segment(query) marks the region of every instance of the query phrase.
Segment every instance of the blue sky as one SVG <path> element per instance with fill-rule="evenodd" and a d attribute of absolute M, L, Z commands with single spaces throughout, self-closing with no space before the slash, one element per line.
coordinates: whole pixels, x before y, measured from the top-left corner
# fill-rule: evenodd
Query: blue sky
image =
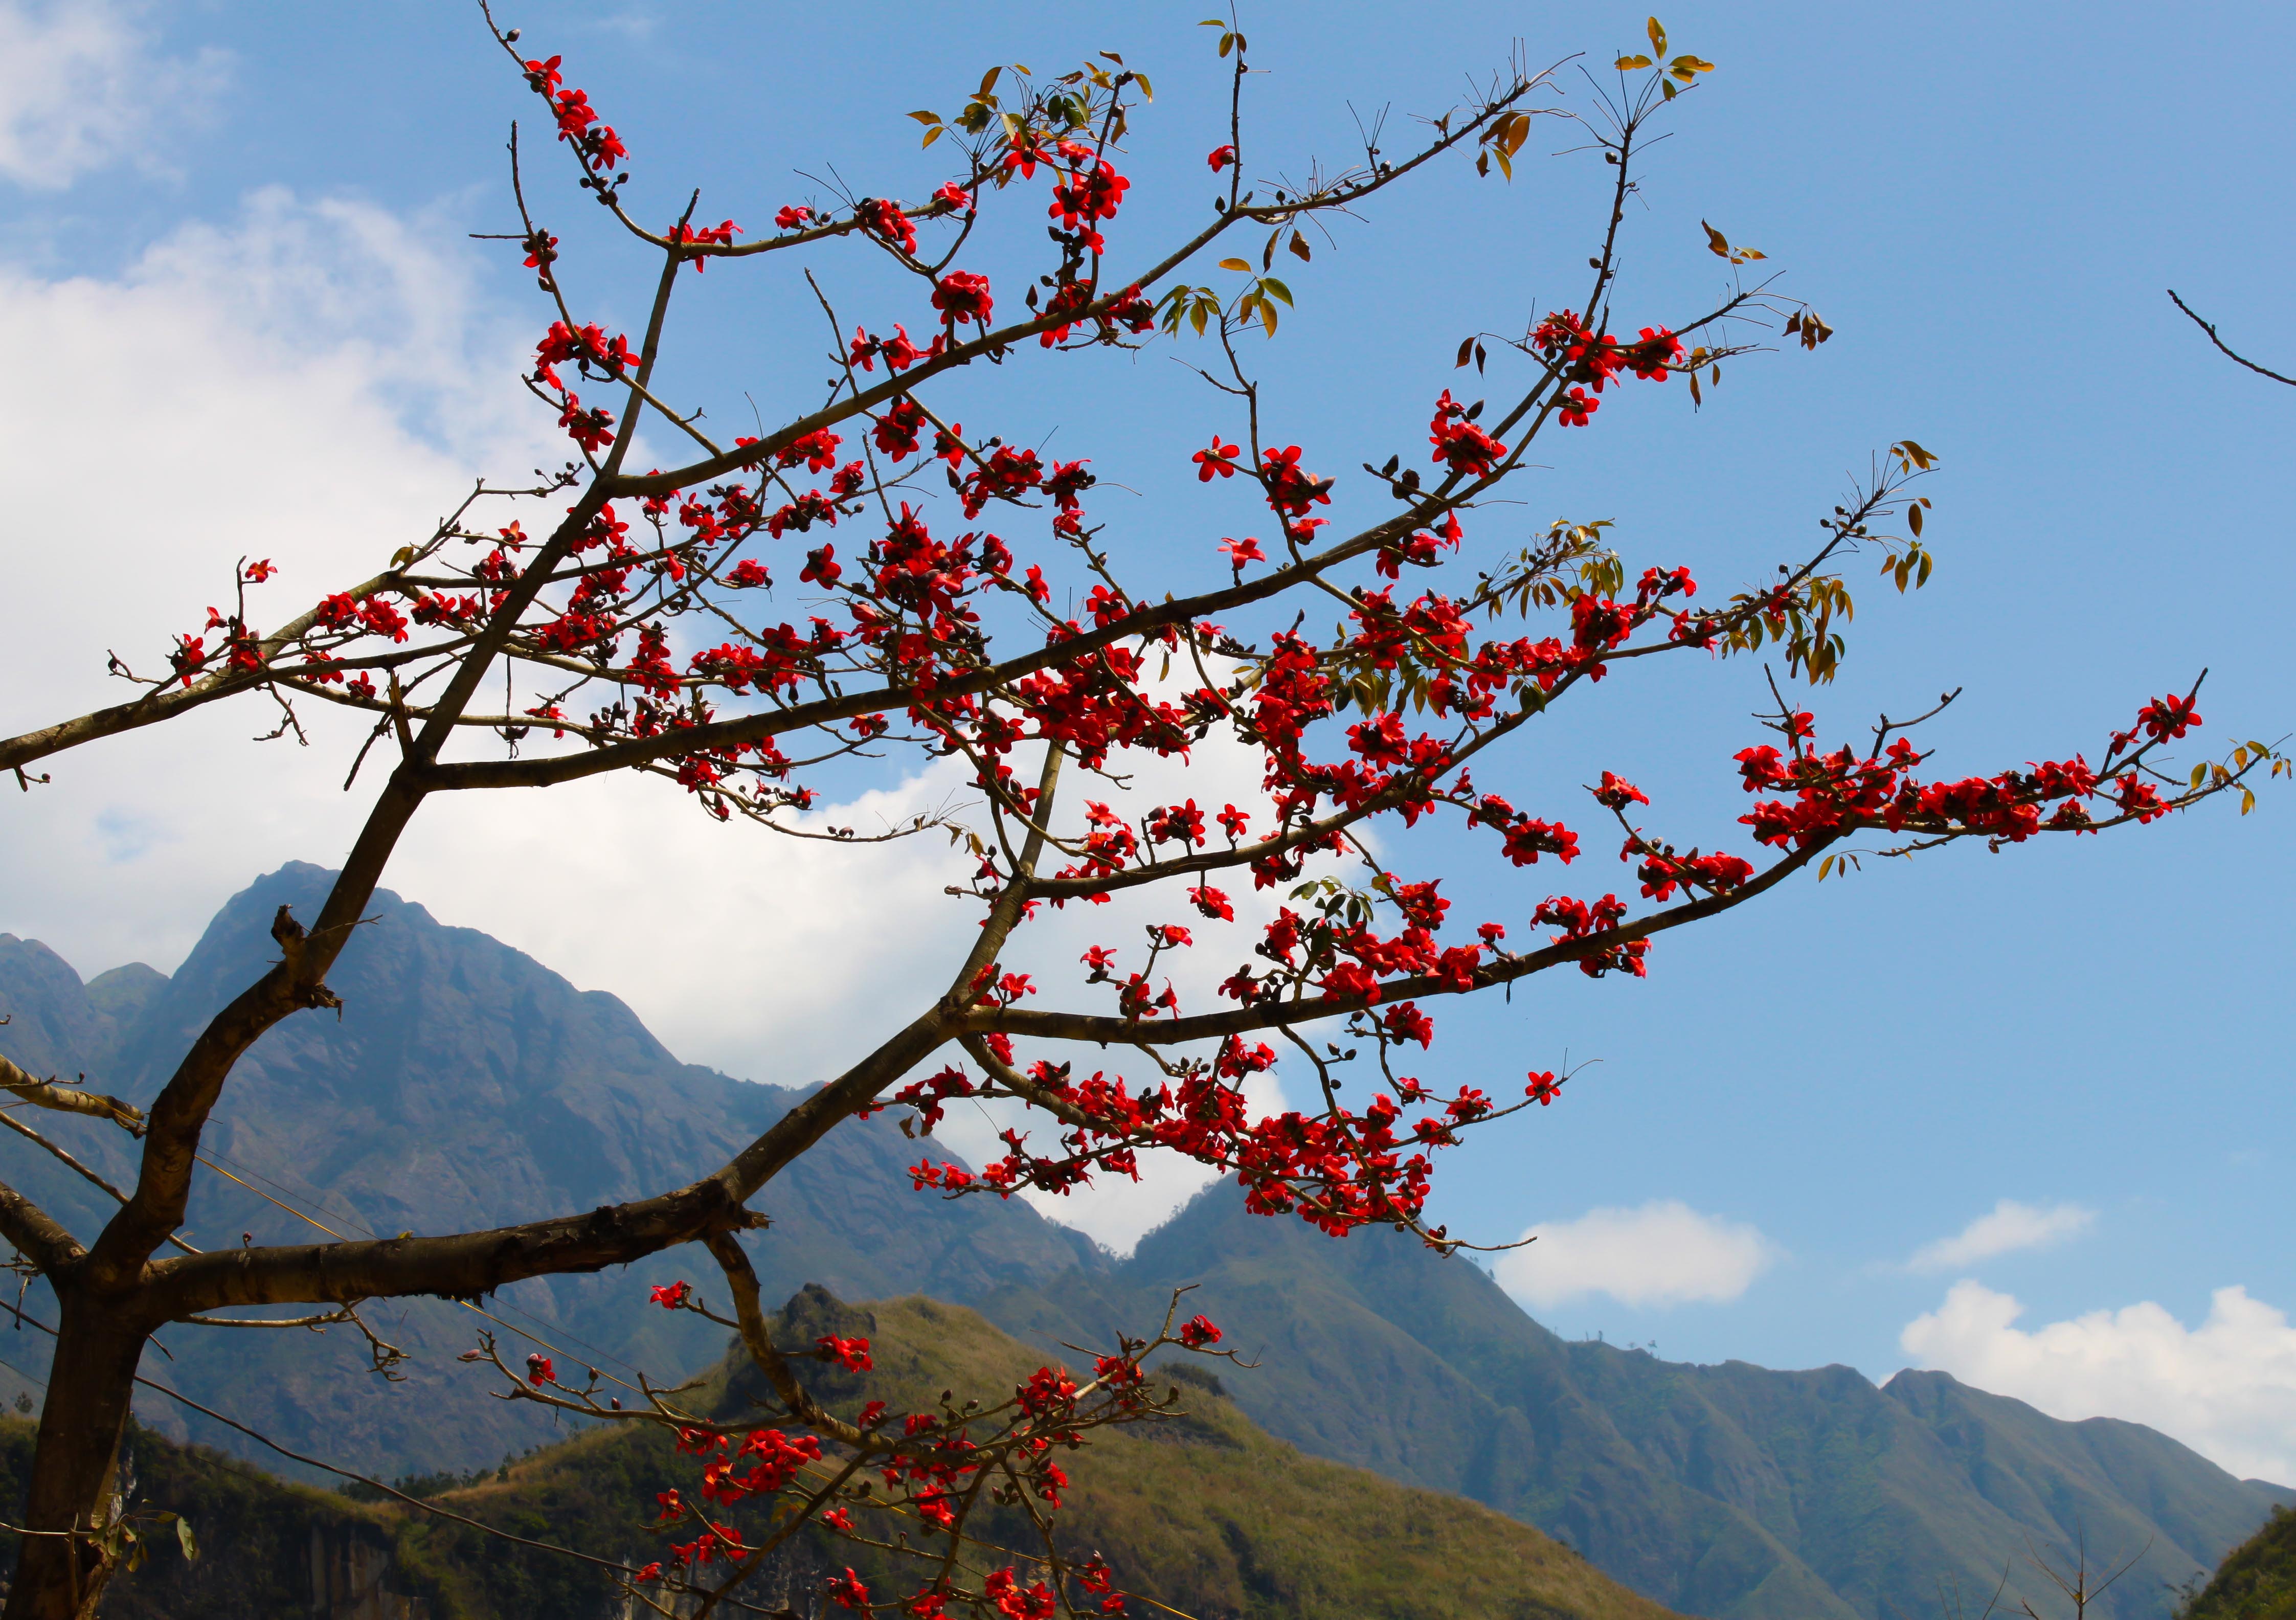
<path fill-rule="evenodd" d="M 1618 323 L 1675 320 L 1722 284 L 1697 222 L 1750 243 L 1839 330 L 1828 346 L 1736 361 L 1696 414 L 1679 387 L 1631 392 L 1544 451 L 1520 520 L 1610 517 L 1632 565 L 1681 561 L 1726 591 L 1793 552 L 1880 446 L 1910 435 L 1937 452 L 1934 583 L 1906 600 L 1865 581 L 1846 672 L 1814 705 L 1833 737 L 1964 690 L 1931 736 L 1947 769 L 1989 770 L 2083 749 L 2206 666 L 2206 738 L 2281 737 L 2295 716 L 2284 441 L 2296 394 L 2222 361 L 2165 297 L 2172 284 L 2256 355 L 2296 370 L 2287 321 L 2285 8 L 1687 6 L 1664 17 L 1674 43 L 1718 63 L 1649 159 Z M 1851 1363 L 1879 1377 L 1915 1358 L 1900 1336 L 1966 1278 L 1960 1311 L 1919 1342 L 1936 1363 L 2030 1399 L 2141 1418 L 2258 1469 L 2296 1456 L 2296 1292 L 2286 1016 L 2295 798 L 2270 790 L 2245 820 L 2225 806 L 2105 840 L 1941 855 L 1790 891 L 1658 947 L 1648 983 L 1550 983 L 1448 1021 L 1437 1053 L 1464 1077 L 1597 1060 L 1561 1104 L 1456 1154 L 1439 1212 L 1457 1229 L 1504 1239 L 1612 1207 L 1620 1266 L 1657 1280 L 1533 1304 L 1549 1324 L 1699 1360 Z M 184 266 L 263 265 L 277 299 L 334 335 L 277 374 L 362 400 L 397 503 L 436 511 L 470 425 L 523 451 L 513 396 L 457 368 L 502 357 L 492 336 L 546 320 L 516 257 L 461 240 L 510 226 L 501 139 L 533 106 L 463 7 L 86 9 L 82 106 L 17 116 L 0 159 L 0 263 L 44 298 L 163 297 Z M 1108 47 L 1153 78 L 1159 99 L 1136 123 L 1125 241 L 1144 247 L 1202 217 L 1225 92 L 1194 6 L 828 7 L 550 5 L 500 12 L 585 86 L 632 145 L 637 208 L 666 216 L 698 184 L 703 216 L 758 226 L 834 168 L 862 192 L 921 193 L 939 179 L 904 112 L 955 106 L 992 61 L 1052 69 Z M 1281 435 L 1346 466 L 1413 444 L 1459 337 L 1574 301 L 1599 221 L 1601 175 L 1559 119 L 1539 126 L 1512 187 L 1452 169 L 1401 202 L 1376 201 L 1291 280 L 1300 306 L 1265 358 Z M 1387 7 L 1256 5 L 1251 99 L 1267 172 L 1349 148 L 1353 110 L 1439 110 L 1520 40 L 1534 62 L 1603 59 L 1640 41 L 1644 13 L 1611 5 Z M 1141 564 L 1205 572 L 1226 513 L 1186 478 L 1185 453 L 1230 422 L 1155 350 L 1073 376 L 1015 366 L 972 397 L 1132 487 L 1102 500 Z M 87 855 L 104 922 L 12 839 L 13 931 L 51 938 L 89 974 L 134 953 L 168 969 L 217 903 L 263 865 L 339 856 L 321 822 L 172 871 L 161 790 L 111 790 Z M 1751 662 L 1617 682 L 1554 724 L 1517 781 L 1558 792 L 1608 766 L 1640 781 L 1689 841 L 1728 832 L 1761 675 Z M 693 335 L 668 382 L 724 419 L 813 387 L 823 333 L 789 271 L 724 268 L 685 295 Z M 632 1001 L 680 1053 L 763 1076 L 758 1036 L 646 987 L 641 952 L 572 961 L 511 889 L 424 888 L 420 859 L 397 888 Z M 545 152 L 533 165 L 586 299 L 610 323 L 632 321 L 650 269 L 610 244 Z M 326 526 L 365 500 L 354 441 L 337 476 L 291 488 L 253 435 L 240 495 L 251 522 Z M 2007 1200 L 2062 1215 L 2053 1241 L 1915 1272 L 1903 1263 Z M 823 266 L 858 304 L 887 286 L 857 255 Z M 171 398 L 229 385 L 230 363 L 168 379 Z M 55 32 L 64 13 L 0 6 L 10 28 Z M 137 421 L 133 399 L 86 397 L 93 421 Z M 1711 1299 L 1665 1280 L 1685 1252 Z M 56 544 L 20 515 L 9 550 Z M 1439 842 L 1438 869 L 1480 870 Z"/>

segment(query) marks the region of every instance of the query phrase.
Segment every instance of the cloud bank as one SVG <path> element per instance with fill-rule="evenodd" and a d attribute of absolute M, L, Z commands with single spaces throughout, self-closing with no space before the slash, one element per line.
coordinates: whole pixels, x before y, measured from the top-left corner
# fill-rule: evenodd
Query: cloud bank
<path fill-rule="evenodd" d="M 2025 1330 L 2015 1325 L 2024 1308 L 2015 1298 L 1965 1279 L 1952 1285 L 1940 1306 L 1906 1325 L 1900 1346 L 1919 1366 L 1948 1371 L 1968 1384 L 2021 1399 L 2055 1417 L 2077 1420 L 2103 1414 L 2146 1424 L 2186 1444 L 2237 1476 L 2296 1481 L 2296 1330 L 2284 1313 L 2234 1286 L 2215 1290 L 2209 1315 L 2189 1329 L 2161 1305 L 2149 1301 Z"/>

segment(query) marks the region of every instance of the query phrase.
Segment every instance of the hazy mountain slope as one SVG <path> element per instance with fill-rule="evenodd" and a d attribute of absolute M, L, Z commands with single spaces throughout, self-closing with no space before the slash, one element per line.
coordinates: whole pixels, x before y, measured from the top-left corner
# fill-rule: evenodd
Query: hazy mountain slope
<path fill-rule="evenodd" d="M 1264 1367 L 1233 1379 L 1237 1400 L 1258 1422 L 1304 1449 L 1475 1498 L 1565 1537 L 1619 1579 L 1684 1611 L 1742 1620 L 1816 1615 L 1882 1616 L 1931 1613 L 1940 1581 L 1984 1595 L 2028 1542 L 2069 1544 L 2085 1534 L 2095 1553 L 2150 1551 L 2099 1609 L 2112 1620 L 2164 1615 L 2168 1593 L 2251 1531 L 2280 1492 L 2238 1480 L 2161 1434 L 2107 1419 L 2069 1424 L 1933 1373 L 1905 1372 L 1880 1390 L 1848 1367 L 1781 1373 L 1741 1363 L 1690 1367 L 1603 1344 L 1565 1343 L 1526 1317 L 1481 1272 L 1381 1231 L 1327 1240 L 1297 1223 L 1249 1216 L 1231 1189 L 1207 1193 L 1111 1272 L 1002 1290 L 980 1302 L 991 1320 L 1036 1343 L 1149 1320 L 1181 1281 Z"/>
<path fill-rule="evenodd" d="M 1418 1620 L 1668 1620 L 1667 1611 L 1617 1584 L 1532 1528 L 1478 1506 L 1300 1453 L 1257 1428 L 1201 1373 L 1185 1388 L 1186 1415 L 1153 1428 L 1108 1434 L 1070 1464 L 1075 1483 L 1062 1522 L 1070 1546 L 1104 1552 L 1126 1589 L 1201 1619 L 1349 1616 Z M 120 1577 L 106 1611 L 127 1620 L 301 1620 L 308 1616 L 410 1614 L 430 1620 L 603 1620 L 625 1611 L 596 1570 L 392 1504 L 369 1505 L 266 1480 L 235 1461 L 140 1433 L 130 1439 L 139 1509 L 178 1510 L 192 1521 L 204 1551 L 197 1566 L 186 1565 L 165 1534 L 144 1570 Z M 617 1431 L 569 1440 L 519 1461 L 501 1478 L 443 1492 L 432 1500 L 483 1522 L 603 1556 L 650 1559 L 660 1551 L 647 1528 L 660 1488 L 692 1485 L 695 1467 L 655 1431 Z M 791 1341 L 832 1330 L 872 1337 L 878 1368 L 863 1379 L 824 1372 L 820 1393 L 841 1404 L 878 1397 L 901 1410 L 929 1408 L 941 1388 L 978 1389 L 992 1399 L 1042 1360 L 963 1308 L 914 1298 L 857 1309 L 814 1289 L 793 1300 L 781 1327 Z M 880 1555 L 817 1536 L 775 1558 L 742 1595 L 757 1605 L 820 1613 L 820 1577 L 849 1563 L 888 1594 L 899 1576 Z M 0 1504 L 20 1501 L 31 1425 L 0 1420 Z M 754 1374 L 734 1366 L 716 1374 L 717 1402 L 729 1414 L 747 1409 Z M 1029 1543 L 997 1511 L 979 1523 L 980 1534 L 1016 1546 Z"/>
<path fill-rule="evenodd" d="M 1206 1620 L 1225 1616 L 1393 1616 L 1398 1620 L 1520 1620 L 1582 1615 L 1662 1620 L 1662 1608 L 1629 1592 L 1535 1530 L 1483 1508 L 1299 1453 L 1255 1427 L 1193 1367 L 1180 1421 L 1104 1434 L 1067 1466 L 1076 1481 L 1061 1520 L 1069 1547 L 1103 1551 L 1127 1589 Z M 866 1333 L 878 1367 L 862 1378 L 823 1369 L 814 1385 L 839 1408 L 882 1399 L 897 1411 L 928 1408 L 945 1387 L 996 1397 L 1046 1360 L 967 1311 L 917 1297 L 854 1309 L 811 1289 L 791 1302 L 775 1338 L 799 1343 L 824 1332 Z M 651 1546 L 630 1528 L 649 1517 L 657 1488 L 693 1478 L 693 1461 L 671 1457 L 660 1440 L 613 1433 L 578 1441 L 513 1467 L 510 1482 L 484 1482 L 440 1501 L 503 1525 L 539 1500 L 551 1524 L 577 1525 L 629 1554 Z M 435 1584 L 449 1607 L 512 1620 L 584 1613 L 582 1575 L 548 1572 L 538 1556 L 487 1556 L 485 1539 L 450 1524 L 426 1524 L 408 1533 L 409 1570 L 453 1566 Z M 899 1575 L 867 1550 L 824 1541 L 797 1549 L 762 1577 L 762 1608 L 784 1601 L 802 1612 L 817 1573 L 852 1563 L 877 1591 L 895 1591 Z M 975 1531 L 1010 1548 L 1032 1544 L 1018 1518 L 994 1509 Z M 741 1409 L 758 1390 L 755 1373 L 739 1362 L 726 1387 L 726 1408 Z"/>
<path fill-rule="evenodd" d="M 1981 1595 L 2029 1540 L 2147 1553 L 2100 1608 L 2100 1620 L 2150 1620 L 2290 1493 L 2232 1477 L 2152 1430 L 2104 1420 L 2070 1425 L 1934 1374 L 1906 1373 L 1878 1391 L 1852 1370 L 1680 1366 L 1600 1344 L 1565 1343 L 1533 1322 L 1480 1272 L 1376 1231 L 1340 1241 L 1243 1214 L 1232 1189 L 1206 1195 L 1119 1264 L 1018 1204 L 917 1196 L 901 1169 L 916 1150 L 883 1118 L 842 1127 L 758 1200 L 775 1224 L 752 1242 L 767 1286 L 780 1293 L 817 1281 L 849 1297 L 919 1292 L 972 1301 L 1030 1342 L 1092 1341 L 1153 1322 L 1183 1282 L 1262 1366 L 1232 1380 L 1244 1410 L 1275 1435 L 1312 1453 L 1483 1502 L 1570 1541 L 1614 1577 L 1679 1609 L 1728 1620 L 1868 1620 L 1930 1611 L 1940 1582 Z M 308 1240 L 315 1231 L 266 1192 L 348 1235 L 487 1225 L 642 1195 L 686 1180 L 765 1126 L 800 1094 L 678 1063 L 612 995 L 580 991 L 512 949 L 383 895 L 333 977 L 344 1015 L 300 1014 L 258 1044 L 225 1096 L 192 1212 L 193 1242 Z M 169 1329 L 145 1370 L 318 1453 L 384 1474 L 471 1468 L 562 1432 L 494 1399 L 452 1359 L 490 1323 L 440 1301 L 373 1307 L 374 1326 L 415 1354 L 403 1385 L 376 1380 L 357 1338 Z M 281 902 L 313 914 L 327 874 L 295 865 L 234 898 L 173 979 L 129 967 L 88 983 L 38 945 L 0 936 L 0 1049 L 37 1071 L 77 1074 L 140 1101 L 155 1093 L 192 1029 L 269 960 L 268 920 Z M 488 1308 L 549 1340 L 560 1358 L 670 1378 L 711 1360 L 720 1347 L 697 1321 L 644 1308 L 649 1281 L 710 1273 L 701 1256 L 674 1253 L 613 1275 L 521 1284 Z M 107 1214 L 104 1197 L 19 1139 L 0 1135 L 0 1173 L 86 1232 Z M 37 1120 L 118 1181 L 133 1171 L 117 1133 L 73 1117 Z M 155 1396 L 142 1410 L 165 1432 L 246 1446 Z M 37 1377 L 45 1353 L 28 1330 L 0 1354 Z"/>
<path fill-rule="evenodd" d="M 349 1236 L 480 1228 L 662 1191 L 713 1168 L 802 1094 L 677 1062 L 613 995 L 578 990 L 521 953 L 384 893 L 331 977 L 343 1013 L 301 1012 L 266 1035 L 242 1060 L 217 1111 L 186 1236 L 202 1248 L 324 1238 L 266 1193 Z M 489 1322 L 440 1301 L 371 1306 L 376 1330 L 416 1355 L 404 1385 L 375 1379 L 357 1336 L 169 1329 L 144 1370 L 295 1443 L 363 1467 L 404 1471 L 488 1463 L 551 1432 L 468 1387 L 453 1358 Z M 884 1120 L 843 1125 L 756 1201 L 775 1223 L 750 1243 L 766 1285 L 783 1293 L 816 1280 L 859 1297 L 919 1289 L 964 1300 L 1001 1280 L 1043 1278 L 1099 1261 L 1089 1242 L 1015 1204 L 918 1196 L 901 1172 L 908 1143 Z M 295 864 L 260 880 L 227 904 L 171 981 L 144 969 L 119 970 L 83 987 L 70 967 L 38 944 L 0 937 L 0 1050 L 37 1072 L 73 1075 L 141 1103 L 156 1094 L 193 1031 L 276 955 L 266 930 L 279 904 L 314 916 L 329 874 Z M 579 1358 L 616 1358 L 670 1379 L 714 1356 L 718 1346 L 696 1322 L 644 1307 L 647 1283 L 709 1271 L 699 1253 L 666 1255 L 622 1272 L 519 1284 L 488 1307 Z M 20 1139 L 0 1140 L 0 1171 L 86 1235 L 107 1216 L 110 1200 Z M 37 1124 L 123 1185 L 134 1175 L 124 1135 L 90 1121 L 49 1114 Z M 149 1422 L 239 1451 L 242 1443 L 153 1396 L 143 1409 Z"/>

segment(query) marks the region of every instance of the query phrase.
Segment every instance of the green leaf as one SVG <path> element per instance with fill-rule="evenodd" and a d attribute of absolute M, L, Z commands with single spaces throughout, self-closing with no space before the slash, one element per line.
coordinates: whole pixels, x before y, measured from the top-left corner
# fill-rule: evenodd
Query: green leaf
<path fill-rule="evenodd" d="M 1280 299 L 1288 306 L 1293 305 L 1293 299 L 1285 283 L 1279 279 L 1272 276 L 1262 276 L 1259 281 L 1260 289 Z"/>
<path fill-rule="evenodd" d="M 179 1516 L 175 1516 L 175 1526 L 177 1540 L 187 1562 L 196 1563 L 199 1557 L 199 1550 L 193 1528 L 188 1520 Z"/>

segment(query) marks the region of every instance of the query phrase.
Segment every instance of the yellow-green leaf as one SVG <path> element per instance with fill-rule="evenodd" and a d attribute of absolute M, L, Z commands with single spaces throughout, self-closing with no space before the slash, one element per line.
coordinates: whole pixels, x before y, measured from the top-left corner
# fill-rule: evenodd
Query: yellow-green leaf
<path fill-rule="evenodd" d="M 1614 64 L 1617 70 L 1623 71 L 1636 70 L 1652 66 L 1652 59 L 1645 55 L 1633 54 L 1620 56 Z"/>
<path fill-rule="evenodd" d="M 940 116 L 930 110 L 921 110 L 910 112 L 906 116 L 923 124 L 931 125 L 942 123 Z"/>
<path fill-rule="evenodd" d="M 1655 52 L 1662 57 L 1666 48 L 1666 36 L 1663 28 L 1655 17 L 1652 16 L 1647 20 L 1646 31 Z"/>
<path fill-rule="evenodd" d="M 945 127 L 937 125 L 926 132 L 921 143 L 921 147 L 928 147 L 947 132 Z"/>
<path fill-rule="evenodd" d="M 1259 285 L 1266 291 L 1282 299 L 1288 307 L 1294 302 L 1284 282 L 1271 276 L 1262 276 Z"/>
<path fill-rule="evenodd" d="M 2254 808 L 2256 803 L 2253 790 L 2243 787 L 2241 814 L 2245 815 Z"/>
<path fill-rule="evenodd" d="M 1248 272 L 1250 267 L 1247 260 L 1231 258 L 1218 261 L 1218 267 L 1227 270 L 1241 272 Z"/>
<path fill-rule="evenodd" d="M 1144 101 L 1152 102 L 1153 95 L 1152 84 L 1144 74 L 1135 73 L 1133 77 L 1141 90 Z"/>

